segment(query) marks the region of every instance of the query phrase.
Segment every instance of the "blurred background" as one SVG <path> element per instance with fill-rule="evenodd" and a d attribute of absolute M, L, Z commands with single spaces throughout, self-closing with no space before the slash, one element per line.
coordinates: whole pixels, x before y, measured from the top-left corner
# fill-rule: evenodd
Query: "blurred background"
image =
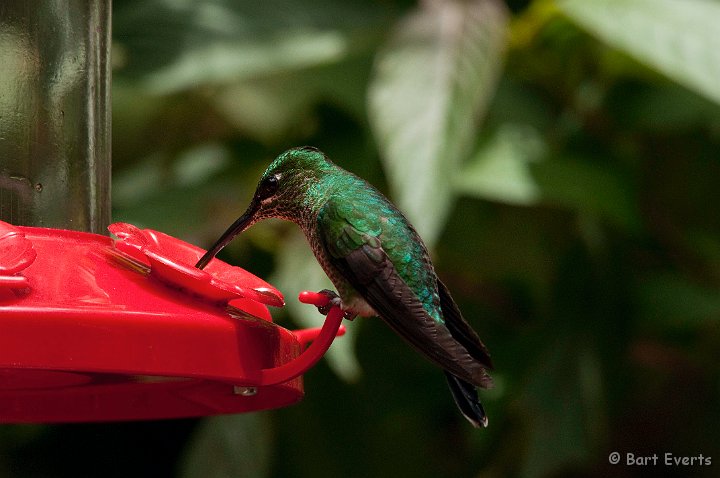
<path fill-rule="evenodd" d="M 0 427 L 0 477 L 240 477 L 263 478 L 356 477 L 553 477 L 716 476 L 720 460 L 720 213 L 720 2 L 709 0 L 376 0 L 115 0 L 113 7 L 113 219 L 156 229 L 206 247 L 245 209 L 264 167 L 285 148 L 307 144 L 321 148 L 338 164 L 377 185 L 403 209 L 432 249 L 437 271 L 494 356 L 496 388 L 480 393 L 491 420 L 488 429 L 473 430 L 456 410 L 441 374 L 375 319 L 355 320 L 324 361 L 305 375 L 306 399 L 294 407 L 262 413 L 194 420 L 105 424 Z M 289 299 L 287 308 L 272 313 L 287 328 L 318 326 L 321 316 L 293 300 L 299 290 L 325 288 L 325 280 L 295 225 L 268 220 L 236 239 L 219 257 L 272 281 Z M 613 452 L 660 456 L 657 466 L 610 465 L 608 455 Z M 663 454 L 712 457 L 711 466 L 663 466 Z"/>

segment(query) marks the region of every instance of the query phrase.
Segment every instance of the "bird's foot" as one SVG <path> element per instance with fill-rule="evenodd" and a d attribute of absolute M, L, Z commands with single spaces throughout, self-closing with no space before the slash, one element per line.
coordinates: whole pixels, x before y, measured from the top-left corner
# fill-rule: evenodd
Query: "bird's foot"
<path fill-rule="evenodd" d="M 327 289 L 323 289 L 318 293 L 324 295 L 329 299 L 327 304 L 323 306 L 317 306 L 318 311 L 325 316 L 329 313 L 332 307 L 338 307 L 342 309 L 342 302 L 340 296 L 335 292 L 331 290 Z M 357 316 L 351 312 L 343 310 L 344 314 L 344 318 L 348 320 L 352 320 Z"/>

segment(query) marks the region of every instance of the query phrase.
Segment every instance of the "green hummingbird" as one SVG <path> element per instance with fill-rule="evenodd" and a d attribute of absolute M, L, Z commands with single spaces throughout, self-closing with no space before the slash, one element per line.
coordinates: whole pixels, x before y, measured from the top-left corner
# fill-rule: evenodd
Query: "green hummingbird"
<path fill-rule="evenodd" d="M 452 395 L 461 412 L 476 427 L 488 425 L 487 417 L 478 397 L 476 387 L 487 388 L 493 384 L 487 370 L 493 369 L 489 352 L 476 333 L 464 319 L 446 287 L 437 276 L 426 247 L 416 231 L 403 214 L 380 192 L 366 181 L 334 164 L 320 150 L 310 147 L 302 147 L 285 151 L 273 161 L 262 176 L 249 206 L 243 215 L 237 219 L 196 264 L 201 270 L 237 235 L 259 221 L 268 218 L 279 218 L 297 223 L 303 231 L 318 261 L 340 294 L 323 290 L 344 311 L 347 318 L 358 316 L 378 316 L 423 355 L 444 370 Z"/>

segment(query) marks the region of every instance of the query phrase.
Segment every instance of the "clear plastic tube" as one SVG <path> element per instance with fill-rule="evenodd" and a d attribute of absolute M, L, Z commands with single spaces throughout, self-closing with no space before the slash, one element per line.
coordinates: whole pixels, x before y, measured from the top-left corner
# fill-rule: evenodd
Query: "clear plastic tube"
<path fill-rule="evenodd" d="M 63 228 L 103 233 L 110 220 L 110 66 L 111 2 L 107 0 L 44 0 L 40 2 L 21 0 L 1 0 L 0 5 L 0 219 L 13 224 Z"/>

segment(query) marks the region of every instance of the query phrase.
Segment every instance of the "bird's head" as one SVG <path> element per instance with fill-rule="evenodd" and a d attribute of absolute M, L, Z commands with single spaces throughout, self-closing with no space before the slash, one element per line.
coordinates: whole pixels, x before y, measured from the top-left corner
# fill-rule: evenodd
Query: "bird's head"
<path fill-rule="evenodd" d="M 260 220 L 275 217 L 292 220 L 302 213 L 302 208 L 311 185 L 324 175 L 336 168 L 323 153 L 315 148 L 305 146 L 288 150 L 277 157 L 266 170 L 259 181 L 252 199 L 247 209 L 226 231 L 207 252 L 196 265 L 200 269 L 204 268 L 210 261 L 218 253 L 236 236 Z"/>

